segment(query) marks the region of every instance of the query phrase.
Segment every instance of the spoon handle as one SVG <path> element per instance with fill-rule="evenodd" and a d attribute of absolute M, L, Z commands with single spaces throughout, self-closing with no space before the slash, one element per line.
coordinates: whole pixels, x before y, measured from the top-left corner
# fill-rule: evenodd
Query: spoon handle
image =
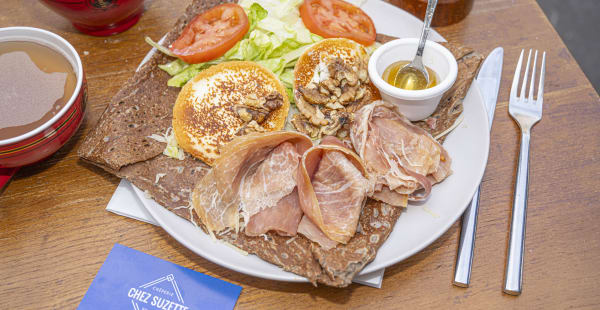
<path fill-rule="evenodd" d="M 431 27 L 430 28 L 431 23 L 435 10 L 438 0 L 428 0 L 427 11 L 426 9 L 424 24 L 421 35 L 418 48 L 416 54 L 416 56 L 421 57 L 423 54 L 423 52 L 428 35 Z"/>

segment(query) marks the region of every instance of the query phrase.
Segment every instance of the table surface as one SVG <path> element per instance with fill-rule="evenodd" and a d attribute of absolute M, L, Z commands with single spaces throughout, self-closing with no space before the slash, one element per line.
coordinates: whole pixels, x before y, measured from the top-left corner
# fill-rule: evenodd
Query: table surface
<path fill-rule="evenodd" d="M 89 98 L 85 121 L 75 138 L 45 162 L 22 169 L 0 195 L 0 307 L 32 309 L 50 308 L 69 309 L 77 306 L 113 245 L 119 243 L 181 265 L 244 286 L 236 309 L 339 308 L 459 308 L 600 308 L 600 267 L 597 262 L 600 255 L 600 121 L 600 101 L 597 94 L 537 4 L 534 0 L 477 0 L 470 15 L 458 24 L 436 29 L 446 38 L 475 48 L 486 55 L 497 46 L 504 46 L 505 56 L 502 81 L 492 135 L 489 161 L 483 182 L 476 247 L 470 288 L 459 288 L 451 285 L 460 229 L 458 221 L 435 242 L 417 254 L 385 270 L 382 290 L 354 284 L 344 289 L 312 286 L 304 283 L 283 283 L 251 277 L 220 267 L 191 252 L 158 227 L 109 213 L 105 208 L 120 179 L 77 159 L 76 151 L 85 135 L 96 123 L 110 98 L 131 75 L 149 48 L 143 41 L 146 34 L 157 40 L 170 28 L 190 1 L 147 0 L 145 13 L 139 23 L 124 33 L 109 37 L 91 37 L 78 33 L 68 22 L 35 1 L 0 0 L 0 26 L 33 26 L 56 32 L 72 43 L 82 57 L 88 80 Z M 547 63 L 543 119 L 533 130 L 523 295 L 516 297 L 503 294 L 502 288 L 519 143 L 519 128 L 508 115 L 509 88 L 520 49 L 532 47 L 547 51 Z"/>

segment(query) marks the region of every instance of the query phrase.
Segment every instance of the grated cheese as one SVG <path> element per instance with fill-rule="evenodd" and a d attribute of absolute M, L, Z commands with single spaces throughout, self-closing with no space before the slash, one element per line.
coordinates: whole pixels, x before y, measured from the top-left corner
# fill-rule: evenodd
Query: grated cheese
<path fill-rule="evenodd" d="M 286 241 L 286 245 L 287 243 L 288 245 L 296 239 L 296 236 L 295 236 L 291 238 Z"/>
<path fill-rule="evenodd" d="M 167 142 L 166 138 L 161 135 L 155 134 L 151 134 L 153 135 L 147 136 L 147 137 L 155 140 L 162 143 L 167 143 Z"/>
<path fill-rule="evenodd" d="M 218 241 L 218 240 L 212 231 L 212 230 L 207 228 L 207 229 L 209 233 L 209 234 L 213 240 L 214 241 Z"/>
<path fill-rule="evenodd" d="M 422 206 L 422 210 L 429 214 L 430 215 L 434 218 L 440 218 L 440 214 L 439 216 L 438 214 L 434 212 L 426 206 Z"/>
<path fill-rule="evenodd" d="M 155 178 L 155 182 L 153 183 L 157 184 L 160 180 L 162 177 L 166 176 L 166 173 L 157 173 Z"/>
<path fill-rule="evenodd" d="M 190 214 L 190 220 L 193 224 L 194 226 L 199 227 L 197 223 L 195 222 L 193 214 L 193 207 L 191 206 L 188 207 Z M 214 235 L 213 236 L 214 238 Z"/>
<path fill-rule="evenodd" d="M 249 253 L 237 247 L 230 243 L 225 241 L 221 241 L 223 244 L 235 250 L 241 254 L 245 256 L 248 256 Z"/>
<path fill-rule="evenodd" d="M 229 226 L 228 228 L 218 233 L 219 236 L 222 236 L 227 233 L 230 232 L 231 228 Z"/>
<path fill-rule="evenodd" d="M 179 147 L 174 134 L 172 127 L 169 127 L 164 134 L 153 134 L 147 137 L 162 143 L 166 143 L 167 145 L 163 151 L 163 154 L 169 157 L 181 160 L 185 159 L 185 154 L 183 150 Z"/>

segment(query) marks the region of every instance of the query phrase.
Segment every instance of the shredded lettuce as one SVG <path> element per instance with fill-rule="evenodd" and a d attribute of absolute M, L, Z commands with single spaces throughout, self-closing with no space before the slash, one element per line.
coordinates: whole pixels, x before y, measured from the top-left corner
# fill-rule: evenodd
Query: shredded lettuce
<path fill-rule="evenodd" d="M 266 67 L 279 77 L 291 95 L 293 80 L 293 68 L 300 55 L 312 44 L 321 40 L 320 36 L 310 33 L 301 20 L 298 8 L 303 0 L 240 0 L 239 4 L 244 8 L 248 17 L 250 26 L 249 30 L 243 39 L 221 57 L 209 62 L 198 64 L 188 64 L 179 59 L 160 66 L 159 67 L 173 77 L 168 82 L 168 86 L 181 87 L 201 71 L 212 65 L 226 61 L 235 60 L 254 61 Z M 147 37 L 147 42 L 166 54 L 171 52 L 167 49 L 155 43 Z"/>
<path fill-rule="evenodd" d="M 187 83 L 191 79 L 195 76 L 203 69 L 208 66 L 204 63 L 199 64 L 195 64 L 189 65 L 182 70 L 176 73 L 172 78 L 168 80 L 167 85 L 174 87 L 181 87 Z M 169 66 L 170 64 L 165 65 Z"/>
<path fill-rule="evenodd" d="M 164 134 L 153 134 L 147 137 L 162 143 L 166 143 L 167 144 L 164 150 L 163 149 L 163 154 L 169 157 L 181 160 L 185 159 L 185 154 L 183 150 L 179 146 L 176 140 L 172 127 L 169 127 Z M 162 174 L 157 174 L 156 184 L 160 178 L 165 175 L 158 176 Z"/>
<path fill-rule="evenodd" d="M 163 65 L 158 65 L 159 68 L 165 71 L 170 75 L 173 76 L 181 72 L 190 66 L 190 65 L 179 59 L 176 60 Z"/>
<path fill-rule="evenodd" d="M 177 87 L 181 87 L 185 85 L 188 81 L 194 77 L 201 71 L 213 65 L 225 61 L 222 57 L 215 60 L 203 63 L 197 64 L 188 64 L 183 61 L 179 59 L 173 61 L 163 65 L 158 65 L 160 69 L 165 71 L 173 77 L 167 81 L 167 86 Z"/>
<path fill-rule="evenodd" d="M 291 88 L 293 87 L 293 83 L 294 77 L 293 69 L 286 69 L 283 73 L 278 76 L 286 88 Z"/>
<path fill-rule="evenodd" d="M 167 140 L 167 145 L 164 150 L 163 154 L 169 157 L 174 158 L 179 160 L 183 160 L 185 158 L 185 154 L 183 150 L 179 147 L 177 142 L 173 131 L 170 127 L 165 134 L 166 142 Z"/>
<path fill-rule="evenodd" d="M 149 37 L 148 38 L 146 35 L 145 40 L 148 44 L 152 46 L 161 52 L 167 55 L 172 57 L 176 57 L 169 49 L 155 42 Z"/>
<path fill-rule="evenodd" d="M 290 101 L 291 102 L 295 102 L 293 94 L 293 83 L 294 77 L 293 68 L 286 68 L 279 76 L 279 78 L 283 84 L 286 90 L 286 92 Z"/>
<path fill-rule="evenodd" d="M 258 22 L 259 21 L 263 19 L 268 15 L 268 11 L 266 10 L 261 6 L 257 3 L 253 3 L 247 11 L 247 15 L 249 20 L 249 29 L 248 33 L 252 32 L 256 27 Z"/>

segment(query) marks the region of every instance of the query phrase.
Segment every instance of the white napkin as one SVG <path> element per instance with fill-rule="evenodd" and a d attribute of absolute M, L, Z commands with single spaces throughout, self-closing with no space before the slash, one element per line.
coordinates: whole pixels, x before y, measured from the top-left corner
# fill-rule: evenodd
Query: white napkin
<path fill-rule="evenodd" d="M 127 180 L 122 179 L 114 194 L 107 205 L 106 210 L 117 214 L 123 216 L 146 222 L 155 225 L 160 226 L 148 212 L 134 191 L 132 185 Z M 357 276 L 353 279 L 353 282 L 377 288 L 381 288 L 383 276 L 385 270 L 384 268 L 374 271 L 370 273 Z"/>

